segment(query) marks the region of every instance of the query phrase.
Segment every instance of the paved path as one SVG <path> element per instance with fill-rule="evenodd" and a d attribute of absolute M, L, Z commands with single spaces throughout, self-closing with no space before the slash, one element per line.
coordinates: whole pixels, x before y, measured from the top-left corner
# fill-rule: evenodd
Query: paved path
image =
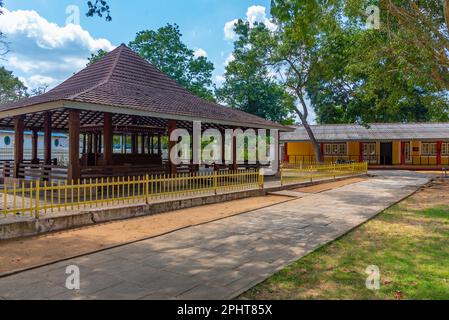
<path fill-rule="evenodd" d="M 234 297 L 260 282 L 285 266 L 339 236 L 377 214 L 385 208 L 414 192 L 418 187 L 428 182 L 428 177 L 407 172 L 395 173 L 378 172 L 379 177 L 318 194 L 301 195 L 288 202 L 199 226 L 188 228 L 162 236 L 70 260 L 0 279 L 0 298 L 5 299 L 228 299 Z M 68 265 L 77 265 L 80 269 L 81 288 L 78 292 L 65 289 L 66 277 L 65 270 Z"/>

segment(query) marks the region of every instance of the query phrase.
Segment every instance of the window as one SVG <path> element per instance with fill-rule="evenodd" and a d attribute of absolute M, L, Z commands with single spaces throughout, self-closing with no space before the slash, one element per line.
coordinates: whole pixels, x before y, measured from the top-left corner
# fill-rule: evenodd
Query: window
<path fill-rule="evenodd" d="M 445 156 L 449 156 L 449 142 L 443 142 L 442 145 L 442 155 Z"/>
<path fill-rule="evenodd" d="M 422 155 L 432 156 L 436 156 L 437 154 L 437 143 L 435 142 L 423 142 L 421 148 L 422 149 L 421 152 Z"/>
<path fill-rule="evenodd" d="M 325 155 L 347 155 L 347 147 L 346 143 L 333 143 L 329 144 L 325 144 L 325 146 L 324 151 Z"/>
<path fill-rule="evenodd" d="M 376 155 L 376 143 L 364 143 L 363 146 L 363 155 L 368 156 Z"/>

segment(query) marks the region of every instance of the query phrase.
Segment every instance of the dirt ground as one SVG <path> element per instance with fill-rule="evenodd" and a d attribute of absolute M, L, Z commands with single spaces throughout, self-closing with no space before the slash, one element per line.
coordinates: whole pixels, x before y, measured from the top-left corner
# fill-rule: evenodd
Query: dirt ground
<path fill-rule="evenodd" d="M 191 208 L 145 217 L 107 223 L 27 238 L 4 241 L 0 241 L 0 275 L 47 264 L 58 261 L 152 237 L 190 226 L 201 224 L 284 202 L 294 200 L 289 196 L 268 195 L 270 196 L 250 198 Z M 345 180 L 320 184 L 314 186 L 296 189 L 296 191 L 308 193 L 317 193 L 365 180 L 367 178 L 351 178 Z"/>
<path fill-rule="evenodd" d="M 449 205 L 449 178 L 444 179 L 440 178 L 439 179 L 435 179 L 432 183 L 424 187 L 406 202 L 404 205 L 408 208 L 416 210 L 426 209 L 439 206 Z"/>
<path fill-rule="evenodd" d="M 0 275 L 20 270 L 34 267 L 120 245 L 156 236 L 182 228 L 212 221 L 291 200 L 289 197 L 277 196 L 266 196 L 238 200 L 179 210 L 162 214 L 107 223 L 27 238 L 4 241 L 0 241 Z"/>

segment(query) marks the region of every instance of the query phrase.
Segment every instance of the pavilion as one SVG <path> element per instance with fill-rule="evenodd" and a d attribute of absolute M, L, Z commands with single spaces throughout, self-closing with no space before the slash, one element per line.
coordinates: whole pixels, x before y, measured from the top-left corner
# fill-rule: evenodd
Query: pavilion
<path fill-rule="evenodd" d="M 123 44 L 99 60 L 77 73 L 58 86 L 42 95 L 0 106 L 0 129 L 14 130 L 15 139 L 13 167 L 10 174 L 15 178 L 25 178 L 27 170 L 34 169 L 33 177 L 38 180 L 62 176 L 70 181 L 93 177 L 126 176 L 159 173 L 175 174 L 179 168 L 162 160 L 162 139 L 177 128 L 183 128 L 191 132 L 193 121 L 201 121 L 204 129 L 215 128 L 223 132 L 227 129 L 239 128 L 244 130 L 248 128 L 285 131 L 291 130 L 281 125 L 241 111 L 203 100 L 189 92 Z M 63 167 L 52 162 L 51 134 L 56 132 L 68 133 L 69 147 L 68 165 Z M 32 159 L 24 159 L 23 144 L 25 131 L 32 131 Z M 113 145 L 114 137 L 123 141 L 131 140 L 131 151 L 127 152 L 126 147 L 118 154 Z M 44 132 L 44 159 L 37 159 L 38 132 Z M 190 165 L 189 170 L 193 171 L 198 170 L 198 166 Z M 235 157 L 231 169 L 237 169 Z M 169 142 L 169 150 L 175 143 Z M 225 165 L 215 167 L 225 169 Z M 276 146 L 276 153 L 280 149 Z"/>

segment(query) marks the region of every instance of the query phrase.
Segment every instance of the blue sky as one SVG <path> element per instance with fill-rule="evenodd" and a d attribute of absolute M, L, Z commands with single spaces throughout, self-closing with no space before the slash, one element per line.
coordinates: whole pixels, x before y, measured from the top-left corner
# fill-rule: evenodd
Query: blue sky
<path fill-rule="evenodd" d="M 83 67 L 88 56 L 99 48 L 110 49 L 122 43 L 127 43 L 134 38 L 137 32 L 146 29 L 156 29 L 168 23 L 176 23 L 180 26 L 184 42 L 192 49 L 202 49 L 215 65 L 214 80 L 218 82 L 224 71 L 225 61 L 229 58 L 232 51 L 232 42 L 228 33 L 226 40 L 224 29 L 226 23 L 239 18 L 261 20 L 269 18 L 269 10 L 270 0 L 253 1 L 237 0 L 167 0 L 163 1 L 147 0 L 110 0 L 112 23 L 100 18 L 88 18 L 84 15 L 87 10 L 86 0 L 5 0 L 7 10 L 4 16 L 0 16 L 0 29 L 7 35 L 11 45 L 11 52 L 5 61 L 0 62 L 22 79 L 30 87 L 36 87 L 43 84 L 48 84 L 52 87 Z M 80 26 L 67 27 L 66 21 L 69 15 L 65 11 L 71 4 L 80 8 Z"/>

